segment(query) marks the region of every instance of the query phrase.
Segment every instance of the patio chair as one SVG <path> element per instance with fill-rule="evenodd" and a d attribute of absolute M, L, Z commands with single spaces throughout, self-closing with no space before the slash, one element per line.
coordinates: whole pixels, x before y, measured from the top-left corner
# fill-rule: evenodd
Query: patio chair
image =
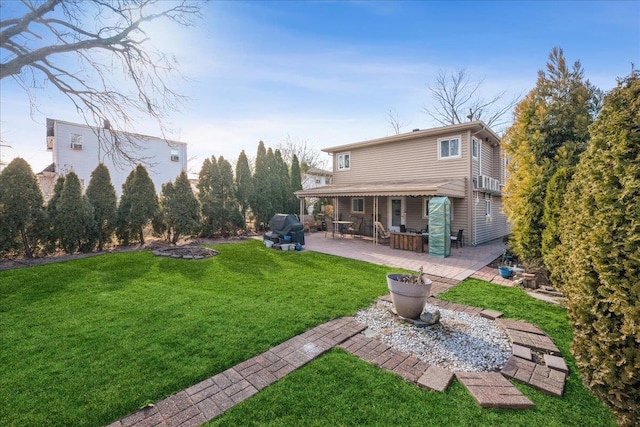
<path fill-rule="evenodd" d="M 406 225 L 402 224 L 400 226 L 400 231 L 401 233 L 405 233 L 407 232 Z"/>
<path fill-rule="evenodd" d="M 325 238 L 327 235 L 327 233 L 332 233 L 332 237 L 333 237 L 334 229 L 333 218 L 329 216 L 326 216 L 325 219 L 326 226 L 325 231 Z"/>
<path fill-rule="evenodd" d="M 456 244 L 457 249 L 458 248 L 462 246 L 463 246 L 463 229 L 459 229 L 457 235 L 454 236 L 453 234 L 451 237 L 451 242 Z"/>
<path fill-rule="evenodd" d="M 390 238 L 390 233 L 386 230 L 385 229 L 381 222 L 377 221 L 375 221 L 375 225 L 376 231 L 378 234 L 378 238 L 382 240 L 384 244 L 389 244 Z"/>
<path fill-rule="evenodd" d="M 354 223 L 350 225 L 347 229 L 347 232 L 353 236 L 351 237 L 354 237 L 358 234 L 360 234 L 360 230 L 363 220 L 362 218 L 356 217 Z"/>

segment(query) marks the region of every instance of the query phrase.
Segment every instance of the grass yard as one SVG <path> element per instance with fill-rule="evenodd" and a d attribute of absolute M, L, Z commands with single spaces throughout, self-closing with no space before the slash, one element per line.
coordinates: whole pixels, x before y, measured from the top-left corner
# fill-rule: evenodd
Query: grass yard
<path fill-rule="evenodd" d="M 226 369 L 331 318 L 353 314 L 387 292 L 385 274 L 396 269 L 309 252 L 282 252 L 264 248 L 259 241 L 214 247 L 222 253 L 211 259 L 194 261 L 160 258 L 146 252 L 112 254 L 36 267 L 0 272 L 0 425 L 33 426 L 101 426 Z M 571 333 L 564 310 L 532 299 L 520 291 L 470 280 L 448 292 L 443 298 L 502 311 L 506 316 L 530 321 L 545 329 L 562 351 L 572 371 L 564 399 L 549 397 L 520 384 L 519 388 L 538 405 L 534 411 L 481 410 L 457 382 L 445 393 L 429 393 L 339 350 L 333 350 L 276 383 L 214 420 L 211 425 L 333 426 L 338 425 L 545 425 L 615 425 L 610 412 L 582 387 L 568 351 Z"/>
<path fill-rule="evenodd" d="M 283 252 L 265 248 L 257 240 L 245 243 L 216 246 L 221 255 L 205 260 L 178 260 L 157 257 L 148 252 L 111 254 L 29 268 L 0 272 L 0 425 L 31 426 L 97 426 L 107 424 L 140 408 L 224 370 L 332 318 L 353 314 L 386 292 L 386 268 L 309 252 Z"/>
<path fill-rule="evenodd" d="M 557 426 L 616 426 L 615 421 L 610 411 L 584 388 L 577 373 L 575 363 L 569 352 L 572 333 L 564 309 L 533 299 L 520 289 L 503 287 L 476 280 L 470 279 L 440 296 L 445 300 L 502 311 L 506 317 L 529 321 L 541 327 L 554 341 L 561 350 L 571 370 L 563 399 L 549 396 L 516 381 L 516 386 L 536 404 L 536 409 L 526 411 L 487 409 L 480 408 L 463 386 L 456 382 L 444 393 L 425 391 L 404 381 L 399 377 L 369 364 L 341 350 L 335 349 L 315 360 L 210 422 L 206 426 L 363 426 L 504 426 L 508 427 Z"/>

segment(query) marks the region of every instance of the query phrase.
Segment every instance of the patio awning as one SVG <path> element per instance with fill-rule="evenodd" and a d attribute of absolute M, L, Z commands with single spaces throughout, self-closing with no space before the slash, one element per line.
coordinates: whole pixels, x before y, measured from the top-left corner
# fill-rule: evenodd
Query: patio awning
<path fill-rule="evenodd" d="M 442 196 L 462 198 L 466 196 L 466 178 L 459 178 L 455 179 L 425 180 L 400 181 L 392 182 L 382 182 L 341 185 L 329 185 L 303 190 L 296 191 L 295 194 L 298 198 L 307 197 L 355 197 L 378 196 Z"/>

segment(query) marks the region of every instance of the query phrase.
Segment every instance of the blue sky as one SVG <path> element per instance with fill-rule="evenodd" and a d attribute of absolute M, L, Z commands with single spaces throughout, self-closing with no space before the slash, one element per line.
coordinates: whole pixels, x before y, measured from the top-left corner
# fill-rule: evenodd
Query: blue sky
<path fill-rule="evenodd" d="M 544 69 L 552 47 L 561 47 L 569 64 L 579 59 L 589 80 L 605 91 L 615 87 L 617 77 L 628 75 L 633 61 L 640 68 L 640 1 L 586 1 L 558 2 L 544 1 L 390 2 L 382 1 L 360 2 L 211 2 L 204 6 L 204 18 L 193 28 L 183 29 L 158 25 L 148 29 L 154 44 L 176 55 L 186 81 L 176 80 L 178 90 L 192 98 L 171 120 L 172 138 L 188 142 L 191 171 L 197 173 L 206 157 L 222 155 L 233 163 L 243 148 L 250 158 L 254 157 L 259 139 L 272 148 L 289 138 L 317 149 L 391 135 L 388 113 L 391 109 L 405 125 L 403 131 L 436 125 L 422 110 L 432 104 L 427 87 L 437 73 L 465 67 L 471 79 L 484 79 L 481 96 L 488 98 L 503 90 L 509 95 L 524 94 L 535 86 L 538 70 Z M 2 141 L 13 148 L 2 147 L 2 159 L 5 163 L 18 156 L 25 158 L 36 173 L 53 161 L 45 146 L 45 121 L 47 117 L 82 123 L 70 102 L 50 89 L 36 92 L 39 108 L 31 118 L 27 96 L 13 80 L 3 79 L 0 88 L 0 121 Z M 136 128 L 141 134 L 160 135 L 154 122 L 141 121 Z M 11 10 L 10 3 L 2 1 L 3 20 Z"/>

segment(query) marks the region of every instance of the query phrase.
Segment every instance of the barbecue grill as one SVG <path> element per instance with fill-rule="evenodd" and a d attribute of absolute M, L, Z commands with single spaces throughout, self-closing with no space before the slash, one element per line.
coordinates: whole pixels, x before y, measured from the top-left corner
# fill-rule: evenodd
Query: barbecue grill
<path fill-rule="evenodd" d="M 269 222 L 270 231 L 264 234 L 263 240 L 270 240 L 276 243 L 299 243 L 303 246 L 305 244 L 304 235 L 304 225 L 297 219 L 295 215 L 289 214 L 277 214 L 273 216 Z"/>

